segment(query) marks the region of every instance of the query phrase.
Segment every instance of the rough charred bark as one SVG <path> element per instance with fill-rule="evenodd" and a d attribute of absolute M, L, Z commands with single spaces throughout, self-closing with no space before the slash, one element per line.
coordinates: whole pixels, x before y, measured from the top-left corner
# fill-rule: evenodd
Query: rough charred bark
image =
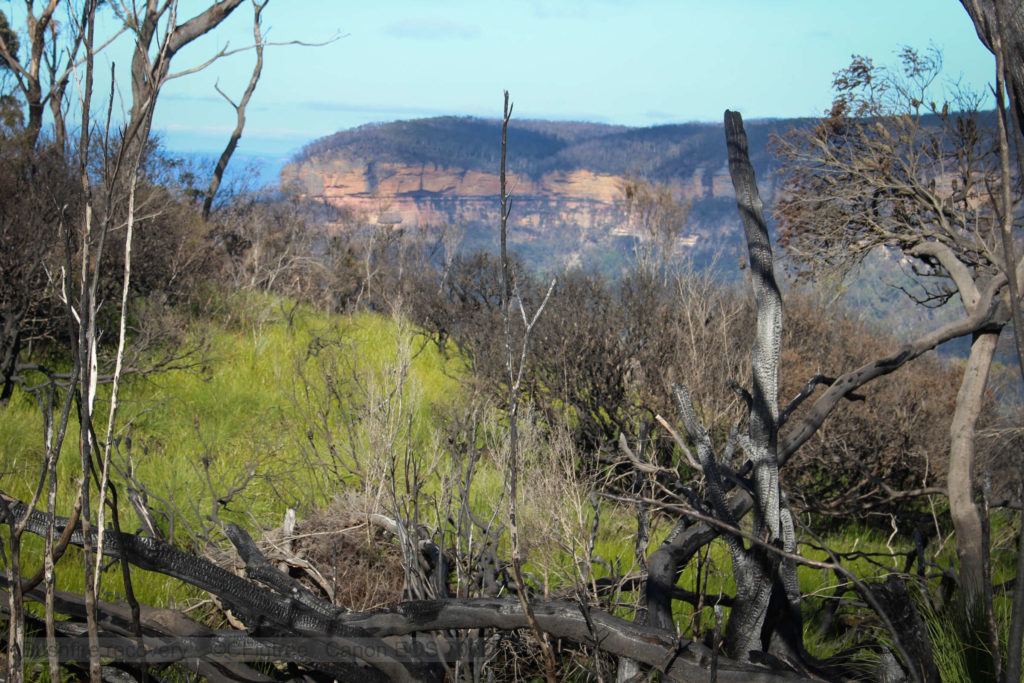
<path fill-rule="evenodd" d="M 220 653 L 246 652 L 254 659 L 281 656 L 282 652 L 262 643 L 243 631 L 218 631 L 205 626 L 176 610 L 141 605 L 140 619 L 147 648 L 162 653 L 145 660 L 157 664 L 177 663 L 210 680 L 222 680 L 226 677 L 232 680 L 267 682 L 274 680 L 239 662 L 222 659 L 215 663 L 204 658 Z M 110 656 L 135 649 L 131 610 L 127 603 L 98 601 L 97 609 L 99 622 L 105 633 L 105 641 L 111 648 Z M 86 610 L 82 595 L 56 590 L 54 594 L 55 611 L 78 620 L 84 619 Z M 339 671 L 362 676 L 367 681 L 388 680 L 381 675 L 375 676 L 373 670 L 339 667 Z M 25 594 L 27 598 L 40 603 L 44 601 L 43 591 L 37 588 Z M 76 629 L 61 631 L 66 636 L 77 636 Z M 58 630 L 73 622 L 57 622 Z M 0 578 L 0 584 L 6 585 L 5 579 Z"/>
<path fill-rule="evenodd" d="M 753 168 L 749 160 L 748 143 L 739 113 L 726 111 L 725 126 L 730 171 L 746 236 L 757 315 L 757 332 L 752 352 L 753 387 L 748 436 L 750 446 L 748 456 L 752 462 L 755 487 L 755 534 L 791 553 L 796 552 L 795 534 L 789 512 L 781 496 L 778 471 L 778 371 L 782 324 L 782 300 L 774 274 L 773 257 L 767 226 Z M 777 580 L 787 595 L 776 597 L 779 602 L 789 604 L 789 620 L 800 625 L 799 592 L 795 565 L 784 560 L 770 576 L 759 577 L 759 594 L 765 589 L 773 591 L 762 583 L 772 584 Z M 754 549 L 758 567 L 775 567 L 776 561 L 760 549 Z M 799 655 L 798 643 L 787 642 L 786 648 L 790 656 Z M 774 625 L 768 624 L 768 640 L 772 640 Z M 752 633 L 746 637 L 753 646 Z"/>
<path fill-rule="evenodd" d="M 672 600 L 680 574 L 698 550 L 718 536 L 719 530 L 703 523 L 686 526 L 681 523 L 648 559 L 648 576 L 645 588 L 647 615 L 646 623 L 651 626 L 671 631 L 675 626 L 672 615 Z M 731 513 L 736 519 L 740 519 L 753 508 L 753 499 L 745 490 L 735 490 L 726 501 Z"/>
<path fill-rule="evenodd" d="M 872 586 L 872 590 L 884 608 L 890 621 L 898 632 L 905 649 L 913 660 L 906 664 L 917 673 L 919 680 L 930 683 L 942 681 L 935 663 L 927 626 L 915 607 L 906 585 L 900 578 L 890 575 L 885 582 Z"/>

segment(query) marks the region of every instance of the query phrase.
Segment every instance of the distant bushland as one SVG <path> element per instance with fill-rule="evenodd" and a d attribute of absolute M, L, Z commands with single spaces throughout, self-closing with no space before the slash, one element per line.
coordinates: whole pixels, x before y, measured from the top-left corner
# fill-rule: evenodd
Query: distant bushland
<path fill-rule="evenodd" d="M 510 171 L 536 178 L 550 172 L 584 170 L 615 175 L 637 172 L 653 180 L 665 182 L 680 176 L 691 176 L 700 166 L 710 163 L 721 167 L 720 150 L 721 125 L 708 123 L 672 124 L 641 128 L 579 122 L 543 121 L 523 121 L 509 125 L 508 145 L 517 152 L 508 161 Z M 342 152 L 347 157 L 404 164 L 432 164 L 439 167 L 494 172 L 500 163 L 500 120 L 469 117 L 440 117 L 434 118 L 370 124 L 332 134 L 307 144 L 294 158 L 297 162 Z M 767 150 L 767 138 L 801 122 L 790 120 L 766 120 L 750 122 L 752 160 L 759 171 L 767 172 L 772 162 Z"/>

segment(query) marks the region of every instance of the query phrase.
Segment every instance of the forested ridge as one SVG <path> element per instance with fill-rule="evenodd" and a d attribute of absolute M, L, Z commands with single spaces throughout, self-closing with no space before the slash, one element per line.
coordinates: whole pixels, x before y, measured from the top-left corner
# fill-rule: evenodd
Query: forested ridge
<path fill-rule="evenodd" d="M 519 121 L 509 124 L 508 143 L 519 151 L 516 158 L 509 158 L 509 170 L 535 178 L 554 171 L 586 170 L 615 175 L 639 173 L 652 180 L 665 182 L 678 177 L 689 177 L 700 167 L 723 168 L 720 152 L 721 124 L 691 123 L 638 128 L 590 123 L 549 121 Z M 500 149 L 495 142 L 500 136 L 501 120 L 466 117 L 440 117 L 366 125 L 336 133 L 309 143 L 294 157 L 298 161 L 341 154 L 349 157 L 406 164 L 433 164 L 437 166 L 492 172 L 498 165 Z M 769 136 L 781 133 L 793 126 L 807 125 L 808 120 L 766 120 L 749 122 L 752 162 L 769 183 L 766 173 L 773 166 L 767 144 Z"/>

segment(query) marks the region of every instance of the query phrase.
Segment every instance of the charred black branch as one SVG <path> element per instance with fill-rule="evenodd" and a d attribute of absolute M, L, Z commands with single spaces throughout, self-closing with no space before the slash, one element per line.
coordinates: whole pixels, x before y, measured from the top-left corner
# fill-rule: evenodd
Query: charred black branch
<path fill-rule="evenodd" d="M 823 384 L 829 387 L 836 382 L 836 379 L 822 374 L 818 374 L 809 379 L 800 392 L 786 407 L 781 413 L 778 422 L 779 427 L 786 423 L 794 411 L 808 398 L 812 395 L 817 386 Z M 844 396 L 845 399 L 851 401 L 862 401 L 866 399 L 864 395 L 851 392 Z"/>
<path fill-rule="evenodd" d="M 720 530 L 710 525 L 701 523 L 689 527 L 682 520 L 662 544 L 648 559 L 648 578 L 646 586 L 647 625 L 673 631 L 675 627 L 672 615 L 672 600 L 675 596 L 676 584 L 682 571 L 699 549 L 718 536 Z M 738 519 L 743 517 L 753 507 L 753 499 L 746 491 L 737 490 L 725 501 L 730 513 Z"/>
<path fill-rule="evenodd" d="M 297 597 L 288 579 L 273 575 L 263 564 L 266 560 L 247 536 L 232 532 L 248 557 L 246 566 L 268 584 L 267 588 L 239 577 L 207 561 L 185 553 L 155 539 L 121 533 L 119 544 L 114 544 L 111 531 L 106 534 L 102 553 L 118 557 L 118 545 L 133 565 L 177 578 L 217 596 L 251 627 L 248 636 L 255 640 L 253 648 L 285 647 L 293 636 L 306 636 L 345 652 L 373 651 L 375 657 L 365 662 L 392 680 L 416 680 L 433 671 L 407 651 L 397 649 L 382 639 L 426 632 L 487 628 L 514 630 L 528 628 L 527 618 L 518 599 L 457 599 L 412 601 L 372 612 L 352 613 L 319 600 Z M 560 601 L 532 602 L 531 606 L 539 626 L 552 637 L 599 648 L 614 655 L 628 657 L 664 673 L 667 680 L 707 680 L 712 653 L 700 644 L 677 637 L 667 630 L 634 624 L 596 610 L 584 615 L 577 603 Z M 717 680 L 743 682 L 804 680 L 796 674 L 719 658 L 717 662 Z M 36 534 L 44 533 L 49 516 L 36 510 L 27 515 L 26 530 Z M 0 493 L 15 518 L 25 514 L 26 504 Z M 73 531 L 71 542 L 79 546 L 85 540 L 80 528 Z M 694 551 L 703 544 L 698 538 L 686 545 Z M 57 518 L 55 525 L 62 532 L 68 520 Z M 215 632 L 210 638 L 242 638 Z M 204 645 L 197 644 L 190 651 L 199 652 Z M 276 588 L 287 590 L 288 596 L 277 593 Z"/>

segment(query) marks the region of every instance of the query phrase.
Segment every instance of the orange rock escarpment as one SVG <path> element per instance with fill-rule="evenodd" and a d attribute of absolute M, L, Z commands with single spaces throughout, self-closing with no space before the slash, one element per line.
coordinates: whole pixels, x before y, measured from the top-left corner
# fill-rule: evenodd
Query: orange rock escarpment
<path fill-rule="evenodd" d="M 498 220 L 499 177 L 497 173 L 441 167 L 434 164 L 408 165 L 393 163 L 381 163 L 335 155 L 328 159 L 313 158 L 286 166 L 281 177 L 285 184 L 297 184 L 303 193 L 354 211 L 370 222 L 400 223 L 405 227 Z M 621 196 L 622 176 L 577 169 L 548 173 L 536 178 L 510 173 L 507 180 L 514 204 L 512 220 L 516 226 L 542 230 L 571 225 L 583 231 L 598 230 L 628 235 L 618 203 Z M 713 169 L 699 169 L 692 177 L 671 182 L 672 190 L 680 197 L 692 199 L 732 196 L 732 188 L 725 167 Z"/>

